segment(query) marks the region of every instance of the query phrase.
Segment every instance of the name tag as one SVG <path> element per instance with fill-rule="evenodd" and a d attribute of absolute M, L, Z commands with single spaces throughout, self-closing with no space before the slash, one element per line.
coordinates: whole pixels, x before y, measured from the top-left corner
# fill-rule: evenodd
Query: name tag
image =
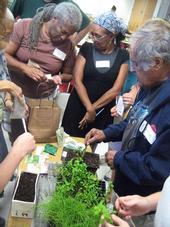
<path fill-rule="evenodd" d="M 152 128 L 150 124 L 148 124 L 146 125 L 147 122 L 145 120 L 140 127 L 139 131 L 142 132 L 143 132 L 143 134 L 149 143 L 152 144 L 155 142 L 156 138 L 156 134 L 154 130 Z"/>
<path fill-rule="evenodd" d="M 63 61 L 64 59 L 65 61 L 66 54 L 57 48 L 56 47 L 53 53 L 53 55 Z"/>
<path fill-rule="evenodd" d="M 96 68 L 110 68 L 110 61 L 104 60 L 106 61 L 96 61 Z"/>

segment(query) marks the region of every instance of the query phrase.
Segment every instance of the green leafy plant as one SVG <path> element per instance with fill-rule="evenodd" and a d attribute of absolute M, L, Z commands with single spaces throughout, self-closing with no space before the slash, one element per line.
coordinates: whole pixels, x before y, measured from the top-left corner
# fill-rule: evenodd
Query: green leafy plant
<path fill-rule="evenodd" d="M 51 221 L 55 226 L 60 227 L 96 227 L 100 224 L 101 214 L 108 222 L 110 216 L 105 206 L 105 198 L 106 194 L 101 193 L 101 189 L 99 186 L 99 181 L 95 175 L 88 171 L 86 165 L 81 157 L 69 161 L 66 165 L 65 165 L 60 168 L 59 173 L 57 179 L 57 183 L 56 190 L 50 199 L 50 200 L 40 205 L 43 214 L 46 219 Z"/>
<path fill-rule="evenodd" d="M 58 191 L 56 191 L 50 201 L 42 206 L 42 210 L 44 214 L 44 216 L 54 224 L 54 226 L 61 227 L 66 227 L 70 226 L 71 227 L 91 227 L 98 226 L 99 222 L 99 218 L 95 214 L 94 216 L 93 208 L 87 208 L 86 204 L 83 203 L 76 198 L 68 196 L 69 197 L 64 197 L 63 194 Z"/>
<path fill-rule="evenodd" d="M 110 223 L 112 223 L 112 220 L 110 214 L 108 210 L 103 202 L 101 202 L 96 206 L 94 208 L 94 213 L 96 216 L 97 217 L 101 217 L 100 222 L 100 224 L 102 224 L 106 221 Z"/>

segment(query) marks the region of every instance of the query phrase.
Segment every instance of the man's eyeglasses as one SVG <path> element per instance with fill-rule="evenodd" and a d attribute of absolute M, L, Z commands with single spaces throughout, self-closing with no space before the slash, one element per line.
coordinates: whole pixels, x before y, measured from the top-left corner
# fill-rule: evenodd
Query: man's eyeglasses
<path fill-rule="evenodd" d="M 93 40 L 100 41 L 108 35 L 106 34 L 102 36 L 98 34 L 94 33 L 90 33 L 89 36 L 89 38 Z"/>

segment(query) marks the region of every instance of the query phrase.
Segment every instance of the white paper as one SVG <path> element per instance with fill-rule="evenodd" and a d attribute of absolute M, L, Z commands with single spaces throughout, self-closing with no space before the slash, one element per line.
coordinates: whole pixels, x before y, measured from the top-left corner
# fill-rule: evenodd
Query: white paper
<path fill-rule="evenodd" d="M 43 151 L 44 150 L 44 146 L 37 146 L 35 152 L 36 155 L 40 155 Z"/>
<path fill-rule="evenodd" d="M 66 158 L 64 157 L 67 157 L 67 152 L 65 151 L 63 151 L 62 156 L 62 157 Z"/>
<path fill-rule="evenodd" d="M 45 75 L 48 80 L 52 80 L 52 75 L 50 74 L 45 74 Z"/>
<path fill-rule="evenodd" d="M 120 95 L 117 101 L 116 108 L 117 113 L 121 116 L 123 116 L 124 110 L 124 108 L 123 97 L 121 96 Z"/>

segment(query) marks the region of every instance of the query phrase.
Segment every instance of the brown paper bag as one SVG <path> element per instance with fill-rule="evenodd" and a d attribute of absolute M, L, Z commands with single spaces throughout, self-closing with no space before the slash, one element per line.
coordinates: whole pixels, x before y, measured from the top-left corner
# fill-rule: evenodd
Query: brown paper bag
<path fill-rule="evenodd" d="M 32 133 L 34 135 L 36 142 L 40 142 L 44 143 L 51 142 L 56 142 L 56 130 L 57 130 L 59 126 L 60 116 L 61 110 L 53 100 L 45 99 L 29 99 L 28 104 L 29 108 L 30 106 L 30 111 L 28 121 L 28 131 Z"/>

